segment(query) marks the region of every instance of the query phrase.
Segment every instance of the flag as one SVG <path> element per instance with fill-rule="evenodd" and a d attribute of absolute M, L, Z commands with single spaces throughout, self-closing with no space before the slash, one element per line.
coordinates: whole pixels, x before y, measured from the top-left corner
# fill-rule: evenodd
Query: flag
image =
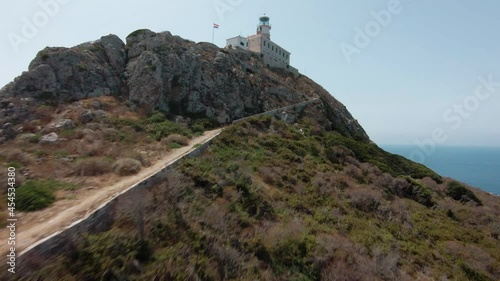
<path fill-rule="evenodd" d="M 213 28 L 219 29 L 217 28 L 219 28 L 219 24 L 213 23 Z"/>

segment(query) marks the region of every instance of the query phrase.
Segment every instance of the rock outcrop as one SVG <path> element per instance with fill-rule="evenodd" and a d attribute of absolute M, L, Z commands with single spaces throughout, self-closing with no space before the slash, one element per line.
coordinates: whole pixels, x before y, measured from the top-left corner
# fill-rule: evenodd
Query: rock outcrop
<path fill-rule="evenodd" d="M 296 76 L 284 70 L 267 68 L 263 65 L 260 55 L 243 50 L 221 49 L 211 43 L 197 43 L 175 36 L 168 32 L 156 33 L 149 30 L 138 30 L 126 37 L 126 44 L 114 35 L 103 36 L 99 41 L 86 43 L 70 48 L 46 48 L 38 53 L 35 59 L 30 63 L 29 69 L 0 91 L 0 101 L 16 98 L 27 98 L 56 104 L 75 101 L 97 96 L 114 95 L 129 101 L 133 109 L 149 112 L 156 109 L 174 116 L 199 117 L 208 117 L 222 124 L 248 116 L 297 103 L 318 98 L 323 101 L 322 105 L 309 110 L 310 117 L 327 130 L 336 130 L 344 134 L 368 141 L 368 137 L 362 128 L 342 104 L 333 98 L 328 92 L 308 78 L 301 75 Z M 0 120 L 0 125 L 27 117 L 15 118 L 11 115 Z M 91 121 L 90 115 L 81 117 L 83 123 Z"/>
<path fill-rule="evenodd" d="M 0 91 L 0 96 L 31 97 L 41 100 L 50 100 L 60 102 L 68 102 L 96 96 L 115 94 L 123 94 L 123 78 L 127 57 L 124 43 L 115 35 L 104 36 L 98 41 L 82 44 L 72 48 L 48 47 L 38 53 L 36 57 L 31 63 L 28 70 Z"/>

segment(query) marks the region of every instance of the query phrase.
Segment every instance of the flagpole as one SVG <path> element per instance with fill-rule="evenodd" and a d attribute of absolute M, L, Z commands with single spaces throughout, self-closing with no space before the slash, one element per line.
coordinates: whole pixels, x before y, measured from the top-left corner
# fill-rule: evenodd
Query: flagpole
<path fill-rule="evenodd" d="M 214 44 L 214 38 L 215 28 L 213 25 L 212 30 L 213 30 L 212 39 L 212 44 Z"/>

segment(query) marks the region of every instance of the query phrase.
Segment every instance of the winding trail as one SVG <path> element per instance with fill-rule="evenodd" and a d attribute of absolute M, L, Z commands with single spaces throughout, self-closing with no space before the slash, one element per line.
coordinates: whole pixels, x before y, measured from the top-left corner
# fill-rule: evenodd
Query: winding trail
<path fill-rule="evenodd" d="M 137 174 L 132 176 L 119 178 L 116 183 L 93 190 L 83 190 L 75 200 L 63 200 L 56 202 L 53 206 L 42 211 L 31 214 L 27 213 L 18 218 L 17 226 L 16 247 L 17 253 L 21 256 L 31 248 L 40 243 L 48 237 L 58 233 L 89 216 L 95 211 L 109 202 L 138 183 L 154 175 L 163 168 L 172 164 L 187 154 L 194 150 L 196 145 L 204 143 L 218 135 L 222 129 L 215 129 L 217 130 L 207 131 L 201 136 L 191 139 L 188 145 L 172 151 L 152 165 L 144 169 Z M 0 245 L 0 253 L 6 254 L 8 250 L 7 242 Z M 0 237 L 8 237 L 7 229 L 3 228 L 0 232 Z"/>

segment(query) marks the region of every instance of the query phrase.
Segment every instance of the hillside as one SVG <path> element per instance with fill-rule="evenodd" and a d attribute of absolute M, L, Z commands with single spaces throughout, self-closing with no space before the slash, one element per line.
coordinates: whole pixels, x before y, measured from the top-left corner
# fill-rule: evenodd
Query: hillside
<path fill-rule="evenodd" d="M 79 190 L 103 188 L 125 176 L 137 173 L 206 130 L 223 126 L 222 132 L 201 156 L 183 160 L 171 170 L 164 181 L 156 184 L 114 211 L 112 225 L 104 230 L 81 233 L 62 248 L 24 266 L 14 279 L 29 280 L 500 280 L 500 198 L 438 175 L 424 166 L 384 151 L 374 144 L 344 106 L 319 85 L 303 75 L 295 76 L 282 70 L 264 67 L 257 55 L 242 50 L 222 49 L 207 43 L 195 43 L 170 34 L 139 30 L 128 35 L 126 44 L 113 34 L 72 48 L 47 48 L 39 52 L 27 71 L 0 91 L 1 161 L 4 167 L 15 166 L 19 173 L 17 192 L 23 196 L 21 218 L 46 214 L 59 202 L 75 200 Z M 255 117 L 233 124 L 234 120 L 313 99 L 320 99 L 316 103 L 266 116 Z M 0 276 L 12 278 L 3 266 Z M 1 206 L 2 216 L 7 217 L 6 208 Z"/>

